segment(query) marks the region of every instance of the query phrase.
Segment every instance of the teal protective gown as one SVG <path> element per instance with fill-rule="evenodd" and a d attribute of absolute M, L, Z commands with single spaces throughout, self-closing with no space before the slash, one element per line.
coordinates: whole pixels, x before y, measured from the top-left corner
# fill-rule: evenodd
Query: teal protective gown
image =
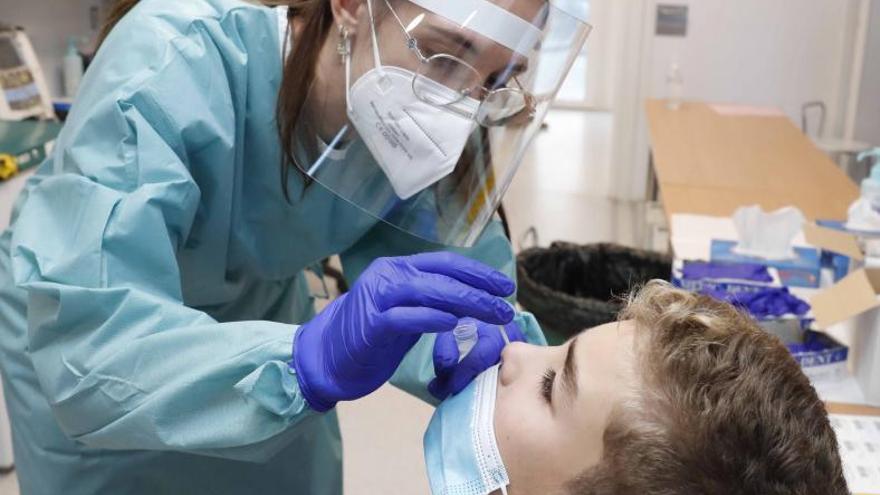
<path fill-rule="evenodd" d="M 336 415 L 312 412 L 300 394 L 295 376 L 288 366 L 295 327 L 314 313 L 303 271 L 329 255 L 341 253 L 347 278 L 353 280 L 373 258 L 439 249 L 378 222 L 315 184 L 306 187 L 296 173 L 290 175 L 291 204 L 283 198 L 279 172 L 280 152 L 274 117 L 282 66 L 277 12 L 232 0 L 145 0 L 116 27 L 93 64 L 52 156 L 29 182 L 16 207 L 13 226 L 0 240 L 0 363 L 13 429 L 16 460 L 23 495 L 168 494 L 341 494 L 341 445 Z M 426 383 L 433 377 L 431 337 L 424 337 L 399 368 L 392 383 L 430 402 Z M 512 275 L 515 261 L 498 224 L 491 224 L 469 255 Z M 531 341 L 543 340 L 531 316 L 519 315 Z"/>

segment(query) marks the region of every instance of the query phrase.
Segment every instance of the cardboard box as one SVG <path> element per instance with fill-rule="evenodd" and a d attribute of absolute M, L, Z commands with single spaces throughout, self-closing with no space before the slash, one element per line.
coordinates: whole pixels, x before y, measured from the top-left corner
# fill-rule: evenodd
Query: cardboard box
<path fill-rule="evenodd" d="M 820 291 L 810 298 L 816 328 L 824 330 L 838 323 L 848 322 L 855 330 L 851 347 L 851 358 L 854 374 L 867 402 L 873 404 L 880 404 L 880 269 L 859 268 L 832 286 Z M 856 263 L 863 263 L 864 258 L 854 236 L 845 233 L 810 225 L 806 228 L 805 233 L 810 243 L 828 251 L 834 252 L 848 257 Z"/>
<path fill-rule="evenodd" d="M 872 404 L 880 404 L 880 298 L 880 269 L 861 269 L 854 272 L 832 287 L 817 293 L 810 301 L 818 329 L 826 329 L 835 324 L 849 321 L 855 330 L 852 344 L 853 358 L 853 371 L 867 401 Z"/>

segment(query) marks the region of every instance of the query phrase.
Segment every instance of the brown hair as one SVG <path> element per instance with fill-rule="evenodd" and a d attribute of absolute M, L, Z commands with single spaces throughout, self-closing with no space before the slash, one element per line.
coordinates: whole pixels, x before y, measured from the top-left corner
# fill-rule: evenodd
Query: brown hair
<path fill-rule="evenodd" d="M 287 186 L 290 164 L 296 164 L 294 152 L 294 136 L 297 130 L 297 124 L 307 96 L 315 77 L 315 69 L 320 51 L 333 24 L 332 10 L 329 0 L 266 0 L 261 3 L 269 5 L 288 5 L 290 18 L 296 17 L 301 24 L 302 29 L 283 70 L 283 78 L 276 108 L 276 120 L 282 148 L 284 162 L 281 168 L 281 177 L 284 193 L 288 195 Z M 101 46 L 115 25 L 138 4 L 140 0 L 117 0 L 107 16 L 98 38 L 98 46 Z"/>
<path fill-rule="evenodd" d="M 276 109 L 276 118 L 283 155 L 281 170 L 282 187 L 286 198 L 290 200 L 287 187 L 290 165 L 295 165 L 301 174 L 306 177 L 305 168 L 296 161 L 294 151 L 294 137 L 297 132 L 297 124 L 315 76 L 315 70 L 320 52 L 333 25 L 333 15 L 330 0 L 291 0 L 289 15 L 301 20 L 302 28 L 292 53 L 285 63 L 282 82 Z"/>
<path fill-rule="evenodd" d="M 620 318 L 634 321 L 640 332 L 637 345 L 639 385 L 628 401 L 618 404 L 604 435 L 603 461 L 569 483 L 569 493 L 580 495 L 646 494 L 848 495 L 835 435 L 821 400 L 784 345 L 731 306 L 707 297 L 675 289 L 663 282 L 652 282 L 632 297 Z"/>
<path fill-rule="evenodd" d="M 115 25 L 134 7 L 138 4 L 139 0 L 117 0 L 109 12 L 100 31 L 98 38 L 97 45 L 99 47 L 101 46 Z"/>

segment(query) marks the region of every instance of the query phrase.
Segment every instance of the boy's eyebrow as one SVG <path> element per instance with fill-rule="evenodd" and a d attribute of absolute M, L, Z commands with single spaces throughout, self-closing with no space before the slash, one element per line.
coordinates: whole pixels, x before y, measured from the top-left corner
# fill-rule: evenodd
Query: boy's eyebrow
<path fill-rule="evenodd" d="M 570 341 L 564 365 L 562 375 L 562 379 L 563 385 L 567 392 L 571 402 L 573 402 L 578 393 L 577 370 L 577 364 L 575 360 L 575 350 L 578 338 L 576 337 Z"/>

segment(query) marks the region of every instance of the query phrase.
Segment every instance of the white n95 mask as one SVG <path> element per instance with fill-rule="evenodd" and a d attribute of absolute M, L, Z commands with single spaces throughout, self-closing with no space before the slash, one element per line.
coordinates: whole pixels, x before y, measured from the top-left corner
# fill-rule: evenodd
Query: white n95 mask
<path fill-rule="evenodd" d="M 416 73 L 402 68 L 382 65 L 372 15 L 372 1 L 367 1 L 371 16 L 373 53 L 375 66 L 351 85 L 350 53 L 346 55 L 347 114 L 351 122 L 389 181 L 397 196 L 404 200 L 408 199 L 452 173 L 462 154 L 469 137 L 476 127 L 475 120 L 462 115 L 475 115 L 480 103 L 473 98 L 464 98 L 454 104 L 460 115 L 421 100 L 414 91 L 413 84 Z M 419 82 L 421 90 L 437 95 L 438 101 L 446 101 L 459 96 L 455 91 L 440 84 L 423 78 Z"/>
<path fill-rule="evenodd" d="M 487 495 L 499 489 L 506 495 L 509 478 L 498 448 L 494 427 L 494 416 L 499 367 L 496 365 L 482 373 L 463 391 L 441 403 L 434 413 L 424 437 L 424 451 L 428 477 L 433 495 Z"/>

